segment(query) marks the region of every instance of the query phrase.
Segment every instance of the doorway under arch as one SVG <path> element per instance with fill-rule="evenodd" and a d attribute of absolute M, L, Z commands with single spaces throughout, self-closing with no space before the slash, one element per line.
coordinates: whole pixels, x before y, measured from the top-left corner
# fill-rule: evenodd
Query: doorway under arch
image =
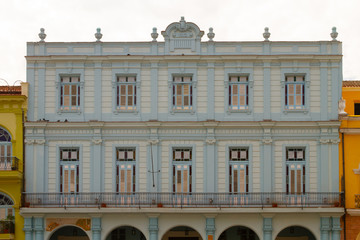
<path fill-rule="evenodd" d="M 257 234 L 251 229 L 247 227 L 241 226 L 235 226 L 231 227 L 222 232 L 218 239 L 219 240 L 231 240 L 235 239 L 248 240 L 259 240 L 259 238 Z"/>
<path fill-rule="evenodd" d="M 89 240 L 89 238 L 85 231 L 82 229 L 78 227 L 74 226 L 65 226 L 56 230 L 51 236 L 49 240 Z"/>
<path fill-rule="evenodd" d="M 119 240 L 117 239 L 126 240 L 146 240 L 146 239 L 143 233 L 138 229 L 134 227 L 130 226 L 121 226 L 123 227 L 119 227 L 110 232 L 106 238 L 106 240 Z"/>
<path fill-rule="evenodd" d="M 161 239 L 162 240 L 202 240 L 202 238 L 200 234 L 197 231 L 190 227 L 186 226 L 178 226 L 169 230 L 165 233 Z"/>
<path fill-rule="evenodd" d="M 275 239 L 276 240 L 316 240 L 315 236 L 307 229 L 303 227 L 299 226 L 289 226 L 281 231 L 277 236 Z"/>

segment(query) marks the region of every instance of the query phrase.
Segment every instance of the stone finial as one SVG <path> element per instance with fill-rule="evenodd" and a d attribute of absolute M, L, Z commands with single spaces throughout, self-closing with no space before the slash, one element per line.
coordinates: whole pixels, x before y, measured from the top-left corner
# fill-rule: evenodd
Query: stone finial
<path fill-rule="evenodd" d="M 153 29 L 153 33 L 152 31 L 151 36 L 153 39 L 152 41 L 154 42 L 158 41 L 156 40 L 158 36 L 157 29 L 155 26 Z"/>
<path fill-rule="evenodd" d="M 264 28 L 265 32 L 263 33 L 263 37 L 266 39 L 263 41 L 269 41 L 269 38 L 271 34 L 269 31 L 269 28 L 267 27 Z"/>
<path fill-rule="evenodd" d="M 349 115 L 344 111 L 346 104 L 345 98 L 344 100 L 343 97 L 339 100 L 338 105 L 338 113 L 340 116 L 344 116 Z"/>
<path fill-rule="evenodd" d="M 38 35 L 40 39 L 40 42 L 46 42 L 44 41 L 47 35 L 45 33 L 45 29 L 44 28 L 40 28 L 40 33 Z"/>
<path fill-rule="evenodd" d="M 213 29 L 211 26 L 209 29 L 209 33 L 207 35 L 209 39 L 209 41 L 213 41 L 213 39 L 215 35 L 214 31 L 213 33 Z"/>
<path fill-rule="evenodd" d="M 330 35 L 332 39 L 332 41 L 337 41 L 337 39 L 336 39 L 338 35 L 338 32 L 336 32 L 336 27 L 334 27 L 333 26 L 332 31 Z"/>
<path fill-rule="evenodd" d="M 96 30 L 98 31 L 94 34 L 96 39 L 97 39 L 96 42 L 100 42 L 103 35 L 101 32 L 101 28 L 97 28 Z"/>

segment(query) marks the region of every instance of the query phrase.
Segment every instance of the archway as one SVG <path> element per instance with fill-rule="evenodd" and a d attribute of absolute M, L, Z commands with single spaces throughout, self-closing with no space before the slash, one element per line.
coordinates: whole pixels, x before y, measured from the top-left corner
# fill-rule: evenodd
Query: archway
<path fill-rule="evenodd" d="M 72 226 L 66 226 L 58 229 L 54 232 L 50 238 L 50 240 L 89 240 L 89 238 L 85 231 L 78 227 Z"/>
<path fill-rule="evenodd" d="M 282 230 L 277 236 L 275 240 L 316 240 L 315 236 L 307 229 L 303 227 L 299 226 L 291 226 Z"/>
<path fill-rule="evenodd" d="M 12 199 L 8 196 L 2 193 L 0 193 L 0 234 L 5 233 L 14 233 L 15 229 L 15 212 L 13 207 L 14 203 Z"/>
<path fill-rule="evenodd" d="M 134 227 L 130 226 L 124 226 L 114 229 L 106 238 L 106 240 L 119 240 L 117 239 L 126 240 L 146 240 L 145 236 L 144 235 L 141 231 Z"/>
<path fill-rule="evenodd" d="M 259 240 L 259 238 L 257 234 L 251 229 L 243 226 L 234 226 L 232 227 L 231 227 L 222 232 L 218 239 L 219 240 L 231 240 L 235 239 L 246 240 Z"/>
<path fill-rule="evenodd" d="M 202 238 L 200 234 L 197 231 L 190 227 L 184 226 L 177 226 L 179 227 L 175 227 L 166 232 L 161 239 L 162 240 L 202 240 Z"/>

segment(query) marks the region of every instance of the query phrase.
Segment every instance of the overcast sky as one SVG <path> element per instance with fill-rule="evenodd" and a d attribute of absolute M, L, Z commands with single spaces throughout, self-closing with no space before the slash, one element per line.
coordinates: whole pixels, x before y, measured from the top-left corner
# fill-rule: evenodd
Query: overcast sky
<path fill-rule="evenodd" d="M 343 42 L 343 76 L 345 80 L 360 80 L 360 0 L 104 0 L 100 1 L 86 0 L 0 0 L 1 17 L 0 24 L 0 79 L 5 79 L 11 84 L 18 80 L 26 81 L 26 42 L 39 41 L 38 34 L 41 27 L 45 28 L 47 42 L 80 41 L 95 41 L 94 34 L 99 26 L 102 30 L 103 36 L 102 41 L 151 41 L 150 33 L 153 27 L 157 27 L 159 33 L 167 27 L 170 23 L 179 21 L 182 15 L 186 21 L 195 23 L 207 34 L 209 27 L 214 27 L 215 41 L 263 41 L 264 27 L 269 27 L 271 34 L 270 41 L 308 41 L 331 40 L 330 33 L 333 26 L 337 26 L 338 40 Z M 163 37 L 159 34 L 158 41 L 163 41 Z M 202 40 L 207 41 L 206 34 Z M 0 80 L 0 85 L 5 83 Z"/>

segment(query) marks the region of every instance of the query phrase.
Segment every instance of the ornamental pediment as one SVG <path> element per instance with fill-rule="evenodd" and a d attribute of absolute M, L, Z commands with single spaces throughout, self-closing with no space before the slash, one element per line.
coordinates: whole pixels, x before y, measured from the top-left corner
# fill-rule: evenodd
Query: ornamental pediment
<path fill-rule="evenodd" d="M 185 17 L 181 17 L 181 21 L 172 23 L 166 28 L 166 30 L 161 32 L 165 40 L 165 48 L 168 53 L 173 53 L 177 54 L 184 53 L 189 53 L 189 52 L 185 50 L 190 50 L 190 53 L 198 53 L 200 52 L 200 46 L 201 38 L 204 34 L 204 31 L 201 31 L 199 27 L 195 24 L 191 22 L 186 22 L 184 18 Z"/>

